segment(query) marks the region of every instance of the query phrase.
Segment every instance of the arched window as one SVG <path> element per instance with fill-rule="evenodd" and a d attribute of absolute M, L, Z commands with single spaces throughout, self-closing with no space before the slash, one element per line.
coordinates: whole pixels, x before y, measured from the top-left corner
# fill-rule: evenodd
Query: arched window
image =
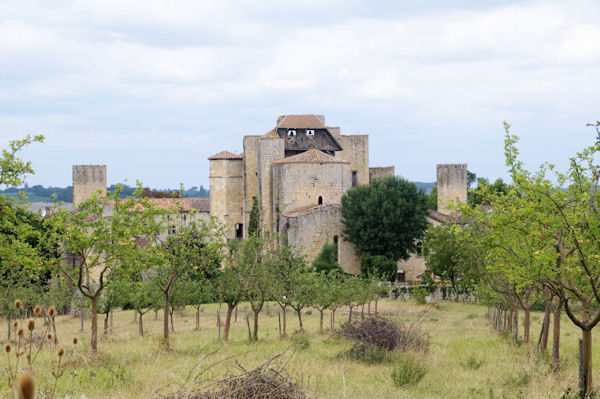
<path fill-rule="evenodd" d="M 315 132 L 313 129 L 307 129 L 306 132 L 307 136 L 314 136 Z"/>
<path fill-rule="evenodd" d="M 323 204 L 323 200 L 322 196 L 319 196 L 318 199 L 318 205 L 319 205 Z"/>
<path fill-rule="evenodd" d="M 292 129 L 288 130 L 288 136 L 296 136 L 296 130 Z"/>

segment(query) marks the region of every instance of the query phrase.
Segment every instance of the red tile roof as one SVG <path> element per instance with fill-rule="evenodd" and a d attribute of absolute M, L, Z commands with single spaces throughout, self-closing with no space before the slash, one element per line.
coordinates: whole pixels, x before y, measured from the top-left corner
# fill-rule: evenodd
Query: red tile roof
<path fill-rule="evenodd" d="M 243 159 L 242 155 L 235 154 L 231 152 L 225 150 L 209 157 L 208 160 L 232 160 Z"/>
<path fill-rule="evenodd" d="M 272 162 L 275 164 L 296 163 L 343 163 L 348 164 L 349 162 L 342 159 L 327 154 L 321 151 L 314 149 L 312 149 L 301 153 Z"/>
<path fill-rule="evenodd" d="M 150 198 L 149 201 L 155 204 L 159 207 L 166 209 L 173 207 L 181 206 L 184 211 L 188 212 L 192 210 L 199 212 L 210 212 L 210 198 Z"/>
<path fill-rule="evenodd" d="M 302 114 L 298 115 L 287 115 L 282 118 L 277 125 L 278 128 L 288 128 L 311 129 L 324 129 L 325 127 L 323 123 L 316 115 L 312 114 Z"/>

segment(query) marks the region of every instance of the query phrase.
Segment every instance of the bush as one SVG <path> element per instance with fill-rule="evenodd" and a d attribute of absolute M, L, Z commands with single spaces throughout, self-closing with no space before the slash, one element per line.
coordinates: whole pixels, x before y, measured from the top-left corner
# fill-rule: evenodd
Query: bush
<path fill-rule="evenodd" d="M 427 289 L 424 287 L 414 287 L 412 290 L 411 294 L 419 304 L 425 304 L 426 302 L 425 298 L 428 293 Z"/>
<path fill-rule="evenodd" d="M 340 266 L 337 262 L 338 254 L 338 248 L 336 244 L 329 243 L 325 243 L 323 246 L 321 251 L 314 260 L 312 264 L 316 272 L 321 272 L 323 271 L 327 273 L 334 271 L 342 273 L 342 270 Z"/>
<path fill-rule="evenodd" d="M 370 255 L 365 253 L 361 255 L 360 259 L 361 265 L 360 274 L 364 277 L 374 276 L 383 278 L 390 281 L 396 281 L 397 262 L 394 260 L 382 255 Z"/>
<path fill-rule="evenodd" d="M 370 317 L 363 320 L 356 320 L 342 325 L 338 335 L 356 341 L 355 345 L 347 352 L 351 357 L 359 359 L 372 359 L 384 354 L 388 351 L 392 351 L 398 349 L 404 352 L 410 350 L 423 352 L 427 350 L 429 345 L 429 336 L 420 328 L 420 316 L 414 323 L 407 325 L 379 317 Z M 373 353 L 374 348 L 380 351 L 377 353 Z"/>
<path fill-rule="evenodd" d="M 404 387 L 410 385 L 417 385 L 427 372 L 427 368 L 423 365 L 409 358 L 402 358 L 395 366 L 391 375 L 392 380 L 395 386 L 400 387 Z"/>

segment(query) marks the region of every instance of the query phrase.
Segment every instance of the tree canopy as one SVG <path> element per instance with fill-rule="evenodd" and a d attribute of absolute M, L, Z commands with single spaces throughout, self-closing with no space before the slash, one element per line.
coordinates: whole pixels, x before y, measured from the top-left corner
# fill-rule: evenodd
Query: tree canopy
<path fill-rule="evenodd" d="M 358 254 L 383 255 L 393 260 L 408 259 L 411 253 L 416 252 L 418 241 L 422 239 L 428 226 L 426 218 L 427 213 L 426 196 L 422 191 L 417 190 L 416 185 L 402 178 L 390 176 L 372 181 L 370 185 L 359 185 L 347 191 L 342 198 L 342 220 L 344 224 L 343 233 L 345 239 L 355 245 Z"/>

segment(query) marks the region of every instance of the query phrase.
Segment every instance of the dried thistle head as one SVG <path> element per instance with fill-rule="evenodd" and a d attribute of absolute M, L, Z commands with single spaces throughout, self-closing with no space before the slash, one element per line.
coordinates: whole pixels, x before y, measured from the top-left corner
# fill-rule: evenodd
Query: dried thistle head
<path fill-rule="evenodd" d="M 22 307 L 22 303 L 21 300 L 17 299 L 16 299 L 14 303 L 14 307 L 17 309 L 20 309 Z"/>
<path fill-rule="evenodd" d="M 33 399 L 35 396 L 35 383 L 33 378 L 30 373 L 25 373 L 21 378 L 18 383 L 18 399 Z"/>
<path fill-rule="evenodd" d="M 6 353 L 10 353 L 12 348 L 11 347 L 11 346 L 8 342 L 5 346 L 5 351 Z"/>
<path fill-rule="evenodd" d="M 50 308 L 48 310 L 48 314 L 50 317 L 54 317 L 56 313 L 56 310 L 54 306 L 50 306 Z"/>
<path fill-rule="evenodd" d="M 57 355 L 59 356 L 57 357 L 62 357 L 64 355 L 65 351 L 63 348 L 60 348 L 58 351 Z"/>
<path fill-rule="evenodd" d="M 73 337 L 73 341 L 72 341 L 75 346 L 78 342 L 78 337 Z"/>
<path fill-rule="evenodd" d="M 24 333 L 24 329 L 21 327 L 20 327 L 17 332 L 18 337 L 19 336 L 22 336 Z"/>
<path fill-rule="evenodd" d="M 13 324 L 13 328 L 17 328 L 18 326 L 18 321 L 14 321 Z"/>
<path fill-rule="evenodd" d="M 52 339 L 52 334 L 50 333 L 47 334 L 47 339 L 50 340 Z"/>
<path fill-rule="evenodd" d="M 33 319 L 29 319 L 27 323 L 27 328 L 30 332 L 34 330 L 35 328 L 35 320 Z"/>
<path fill-rule="evenodd" d="M 39 306 L 35 306 L 34 310 L 33 311 L 36 316 L 40 316 L 39 315 L 41 312 L 41 307 Z"/>

